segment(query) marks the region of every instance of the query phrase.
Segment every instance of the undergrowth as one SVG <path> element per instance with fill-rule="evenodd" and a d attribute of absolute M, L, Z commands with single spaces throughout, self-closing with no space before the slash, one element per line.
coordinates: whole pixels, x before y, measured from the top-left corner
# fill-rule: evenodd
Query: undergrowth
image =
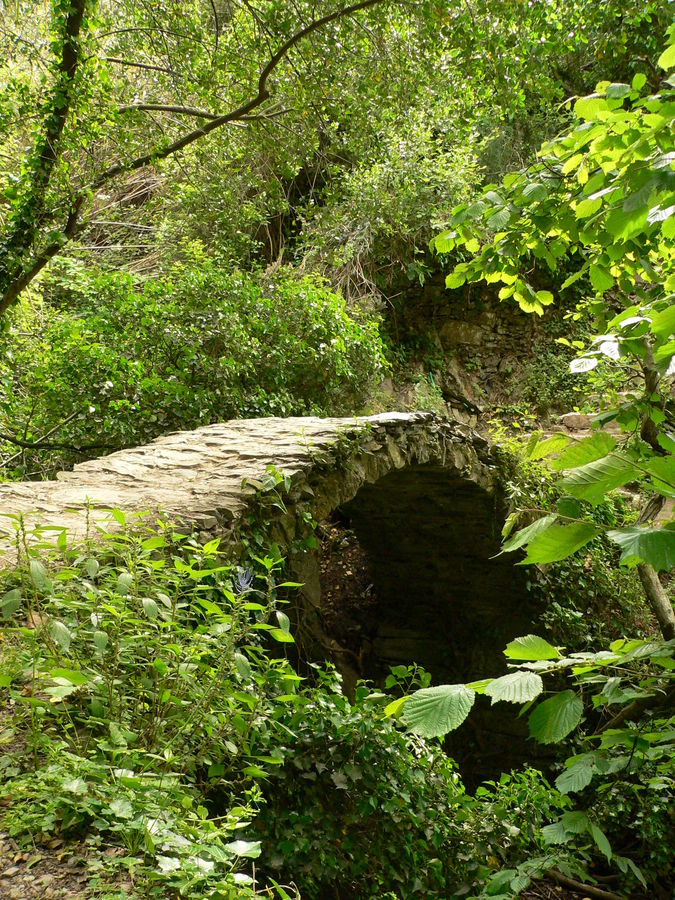
<path fill-rule="evenodd" d="M 507 775 L 470 795 L 439 743 L 408 734 L 384 710 L 392 698 L 361 683 L 352 702 L 342 692 L 338 673 L 318 667 L 311 683 L 298 676 L 285 656 L 293 638 L 284 604 L 297 585 L 283 580 L 284 563 L 275 547 L 253 550 L 238 563 L 225 559 L 217 539 L 205 542 L 167 522 L 129 521 L 115 509 L 118 528 L 76 545 L 60 534 L 55 544 L 28 541 L 17 521 L 18 566 L 4 570 L 0 607 L 3 620 L 0 647 L 0 828 L 22 844 L 41 843 L 55 836 L 86 843 L 90 876 L 87 896 L 101 900 L 252 897 L 355 898 L 475 897 L 516 896 L 529 860 L 576 876 L 587 872 L 588 846 L 551 846 L 543 830 L 570 807 L 570 801 L 533 769 Z M 636 785 L 625 789 L 616 781 L 610 789 L 616 827 L 626 830 L 626 815 L 640 815 L 646 833 L 663 836 L 663 811 L 650 815 Z M 655 852 L 654 869 L 662 870 L 665 854 Z"/>

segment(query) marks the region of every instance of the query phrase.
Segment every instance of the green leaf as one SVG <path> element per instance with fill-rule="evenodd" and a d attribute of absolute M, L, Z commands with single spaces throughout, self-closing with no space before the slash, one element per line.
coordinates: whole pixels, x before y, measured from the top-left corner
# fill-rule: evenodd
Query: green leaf
<path fill-rule="evenodd" d="M 125 526 L 126 522 L 126 518 L 123 512 L 119 508 L 115 508 L 110 510 L 112 516 L 115 521 L 122 526 Z"/>
<path fill-rule="evenodd" d="M 117 593 L 122 596 L 127 595 L 133 582 L 133 576 L 127 572 L 123 572 L 118 575 L 117 582 Z"/>
<path fill-rule="evenodd" d="M 134 811 L 132 805 L 128 799 L 124 798 L 119 798 L 113 801 L 108 805 L 112 813 L 118 818 L 128 820 L 134 817 Z"/>
<path fill-rule="evenodd" d="M 408 698 L 405 696 L 397 698 L 391 702 L 385 707 L 384 711 L 384 715 L 387 717 L 395 716 L 400 710 Z"/>
<path fill-rule="evenodd" d="M 531 182 L 523 189 L 522 196 L 523 199 L 530 203 L 546 199 L 548 195 L 548 191 L 545 185 L 539 182 Z"/>
<path fill-rule="evenodd" d="M 507 541 L 503 545 L 499 555 L 519 549 L 540 534 L 545 531 L 556 521 L 557 517 L 555 514 L 551 514 L 537 520 L 533 523 L 525 528 L 520 530 L 512 537 Z"/>
<path fill-rule="evenodd" d="M 563 825 L 561 821 L 559 821 L 546 826 L 541 829 L 541 835 L 545 844 L 559 844 L 568 842 L 571 838 L 571 834 Z"/>
<path fill-rule="evenodd" d="M 275 640 L 279 642 L 286 643 L 294 643 L 294 638 L 288 633 L 279 628 L 271 627 L 269 631 L 270 636 Z"/>
<path fill-rule="evenodd" d="M 67 627 L 63 622 L 56 620 L 52 620 L 49 625 L 49 633 L 54 641 L 64 652 L 68 652 L 71 643 L 72 637 L 71 633 Z"/>
<path fill-rule="evenodd" d="M 225 845 L 226 850 L 240 857 L 255 858 L 259 857 L 261 852 L 261 841 L 248 841 L 239 839 Z"/>
<path fill-rule="evenodd" d="M 616 441 L 609 433 L 599 431 L 580 441 L 573 442 L 551 465 L 554 470 L 559 471 L 567 469 L 573 469 L 604 457 L 616 447 Z"/>
<path fill-rule="evenodd" d="M 418 690 L 409 697 L 403 709 L 402 720 L 410 730 L 426 738 L 439 737 L 459 727 L 467 717 L 475 701 L 475 693 L 462 684 L 444 685 Z"/>
<path fill-rule="evenodd" d="M 245 655 L 240 652 L 235 652 L 234 657 L 233 657 L 235 666 L 240 676 L 244 678 L 250 678 L 251 674 L 251 667 L 249 661 Z"/>
<path fill-rule="evenodd" d="M 614 283 L 614 278 L 604 269 L 594 264 L 590 265 L 589 273 L 591 282 L 596 291 L 601 292 L 601 293 L 613 287 Z"/>
<path fill-rule="evenodd" d="M 47 593 L 51 592 L 51 584 L 45 568 L 41 561 L 34 559 L 30 559 L 29 567 L 31 578 L 37 590 L 43 593 Z"/>
<path fill-rule="evenodd" d="M 556 433 L 544 440 L 536 443 L 527 451 L 527 458 L 534 460 L 540 459 L 559 452 L 568 446 L 571 439 L 566 435 L 562 433 Z"/>
<path fill-rule="evenodd" d="M 596 505 L 603 500 L 607 492 L 623 485 L 640 477 L 640 472 L 629 458 L 618 452 L 613 452 L 608 455 L 591 463 L 576 468 L 567 474 L 560 484 L 568 493 L 577 498 L 586 500 Z"/>
<path fill-rule="evenodd" d="M 22 593 L 20 589 L 16 588 L 5 593 L 0 601 L 0 608 L 3 618 L 8 619 L 20 608 L 22 600 Z"/>
<path fill-rule="evenodd" d="M 620 563 L 631 568 L 641 562 L 649 564 L 657 571 L 668 571 L 675 566 L 675 523 L 669 523 L 661 529 L 647 526 L 634 526 L 626 528 L 607 531 L 608 537 L 622 549 Z"/>
<path fill-rule="evenodd" d="M 631 93 L 631 86 L 624 83 L 612 83 L 607 88 L 605 93 L 608 99 L 623 99 Z"/>
<path fill-rule="evenodd" d="M 555 780 L 555 785 L 560 793 L 565 794 L 581 791 L 591 783 L 594 772 L 594 766 L 592 760 L 588 760 L 584 758 L 581 762 L 574 763 L 564 770 Z"/>
<path fill-rule="evenodd" d="M 675 456 L 671 455 L 667 457 L 654 457 L 644 463 L 644 467 L 648 470 L 653 479 L 653 485 L 655 489 L 664 494 L 671 497 L 675 495 Z"/>
<path fill-rule="evenodd" d="M 107 633 L 102 631 L 95 631 L 93 637 L 93 641 L 96 648 L 97 649 L 102 652 L 107 647 L 109 640 Z"/>
<path fill-rule="evenodd" d="M 494 680 L 485 688 L 485 694 L 491 697 L 492 704 L 499 702 L 524 703 L 535 699 L 543 690 L 543 683 L 540 676 L 531 672 L 519 671 L 505 675 Z"/>
<path fill-rule="evenodd" d="M 577 810 L 565 812 L 561 818 L 561 822 L 564 827 L 569 833 L 578 834 L 582 834 L 588 831 L 589 825 L 589 820 L 587 814 Z"/>
<path fill-rule="evenodd" d="M 610 861 L 612 857 L 612 853 L 611 846 L 605 834 L 596 824 L 591 822 L 589 826 L 589 831 L 601 853 Z"/>
<path fill-rule="evenodd" d="M 556 694 L 536 707 L 529 716 L 528 723 L 530 736 L 539 742 L 545 744 L 558 742 L 568 735 L 580 722 L 583 712 L 583 704 L 580 698 L 570 689 Z"/>
<path fill-rule="evenodd" d="M 548 529 L 528 544 L 526 558 L 518 565 L 551 563 L 564 559 L 579 550 L 600 533 L 603 529 L 590 522 L 578 522 L 565 525 L 553 525 Z"/>
<path fill-rule="evenodd" d="M 659 57 L 657 62 L 660 67 L 666 70 L 675 67 L 675 44 L 671 44 Z"/>
<path fill-rule="evenodd" d="M 505 207 L 489 217 L 485 223 L 487 228 L 496 232 L 504 228 L 509 222 L 511 218 L 511 213 L 509 209 Z"/>
<path fill-rule="evenodd" d="M 596 213 L 602 206 L 602 198 L 586 198 L 575 205 L 575 217 L 579 219 L 587 218 Z M 561 288 L 561 290 L 568 286 L 582 274 L 576 272 L 576 276 L 572 276 L 566 280 Z"/>
<path fill-rule="evenodd" d="M 504 651 L 504 655 L 509 659 L 513 660 L 532 661 L 554 660 L 560 658 L 560 654 L 557 649 L 544 639 L 536 635 L 527 635 L 515 639 L 508 644 Z"/>
<path fill-rule="evenodd" d="M 582 374 L 592 370 L 599 364 L 597 358 L 591 357 L 580 357 L 571 361 L 569 365 L 570 374 Z"/>
<path fill-rule="evenodd" d="M 276 610 L 276 615 L 279 626 L 284 633 L 290 634 L 290 622 L 289 618 L 286 614 L 281 611 Z"/>
<path fill-rule="evenodd" d="M 664 310 L 653 315 L 651 323 L 651 330 L 660 340 L 666 340 L 673 335 L 675 335 L 675 304 L 672 304 Z"/>
<path fill-rule="evenodd" d="M 632 86 L 633 90 L 637 91 L 641 91 L 646 84 L 647 78 L 644 73 L 638 73 L 633 77 L 632 82 Z"/>
<path fill-rule="evenodd" d="M 451 289 L 457 289 L 463 285 L 466 281 L 466 277 L 464 274 L 452 272 L 446 278 L 446 288 Z"/>
<path fill-rule="evenodd" d="M 142 604 L 144 612 L 148 619 L 153 621 L 157 618 L 159 613 L 159 609 L 156 601 L 151 598 L 142 598 Z"/>

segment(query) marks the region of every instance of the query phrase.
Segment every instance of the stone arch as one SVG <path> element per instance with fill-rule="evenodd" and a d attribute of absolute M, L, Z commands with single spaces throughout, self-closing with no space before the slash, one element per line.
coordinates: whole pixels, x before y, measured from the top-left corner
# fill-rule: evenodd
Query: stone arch
<path fill-rule="evenodd" d="M 352 683 L 360 676 L 378 678 L 390 664 L 418 662 L 430 670 L 436 682 L 461 681 L 492 674 L 503 664 L 501 650 L 507 639 L 528 631 L 533 612 L 523 570 L 515 569 L 509 556 L 496 559 L 503 516 L 502 484 L 496 454 L 487 441 L 465 425 L 423 413 L 391 413 L 358 419 L 275 418 L 231 421 L 161 438 L 148 446 L 129 449 L 78 465 L 54 482 L 0 484 L 0 516 L 23 516 L 28 534 L 35 524 L 65 529 L 76 539 L 116 508 L 125 513 L 160 510 L 170 517 L 191 523 L 206 538 L 220 535 L 223 548 L 236 546 L 263 501 L 260 488 L 269 467 L 282 474 L 289 487 L 281 513 L 266 513 L 267 532 L 291 554 L 291 563 L 305 585 L 298 610 L 309 650 L 318 660 L 331 655 Z M 375 593 L 377 622 L 363 659 L 331 639 L 322 626 L 319 554 L 314 549 L 293 552 L 302 536 L 308 514 L 320 523 L 336 512 L 346 519 L 356 534 L 369 565 Z M 11 523 L 0 536 L 0 558 L 12 559 L 13 531 Z"/>

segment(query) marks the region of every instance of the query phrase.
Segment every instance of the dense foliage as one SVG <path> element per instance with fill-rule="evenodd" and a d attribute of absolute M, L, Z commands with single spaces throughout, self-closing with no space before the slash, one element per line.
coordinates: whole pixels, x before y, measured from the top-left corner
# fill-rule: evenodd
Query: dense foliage
<path fill-rule="evenodd" d="M 0 572 L 0 832 L 25 846 L 57 838 L 84 848 L 93 898 L 191 898 L 510 898 L 555 882 L 596 897 L 667 897 L 673 864 L 673 684 L 675 629 L 669 574 L 675 565 L 673 376 L 675 371 L 675 27 L 669 0 L 461 0 L 118 0 L 0 0 L 0 478 L 41 480 L 86 458 L 232 417 L 357 414 L 424 405 L 444 414 L 459 399 L 466 420 L 490 420 L 502 445 L 506 502 L 503 552 L 532 569 L 528 591 L 541 607 L 544 635 L 521 635 L 504 649 L 508 673 L 445 686 L 406 659 L 379 689 L 362 682 L 348 696 L 335 669 L 296 657 L 282 553 L 270 542 L 263 508 L 239 550 L 114 510 L 115 532 L 28 544 L 20 515 L 14 518 L 18 563 Z M 528 765 L 469 791 L 438 739 L 465 721 L 478 696 L 519 708 L 531 739 L 553 749 L 546 776 Z M 468 358 L 439 338 L 448 320 L 467 334 L 465 300 L 485 309 L 496 333 L 498 300 L 551 320 L 497 364 L 505 389 L 495 398 L 479 379 L 488 351 L 470 333 Z M 601 409 L 591 434 L 539 433 L 536 419 L 577 406 Z M 267 477 L 280 507 L 283 472 Z M 420 296 L 427 302 L 427 321 L 413 309 Z"/>
<path fill-rule="evenodd" d="M 3 357 L 0 366 L 0 412 L 7 438 L 4 465 L 10 474 L 49 474 L 80 456 L 79 448 L 89 455 L 146 442 L 164 433 L 239 417 L 310 414 L 347 414 L 358 408 L 386 367 L 376 323 L 346 312 L 344 300 L 311 275 L 298 278 L 283 270 L 265 280 L 240 273 L 227 273 L 203 254 L 136 288 L 130 275 L 97 273 L 63 262 L 45 283 L 46 302 L 15 317 L 13 327 L 2 337 Z M 57 433 L 59 439 L 43 442 L 39 438 Z"/>

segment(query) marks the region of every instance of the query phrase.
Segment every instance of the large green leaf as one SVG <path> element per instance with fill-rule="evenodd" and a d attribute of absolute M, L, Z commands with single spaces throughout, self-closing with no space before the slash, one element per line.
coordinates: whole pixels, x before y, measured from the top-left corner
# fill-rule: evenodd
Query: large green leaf
<path fill-rule="evenodd" d="M 589 826 L 589 830 L 598 848 L 608 861 L 610 861 L 612 857 L 612 853 L 611 846 L 605 834 L 596 824 L 591 822 Z"/>
<path fill-rule="evenodd" d="M 600 459 L 574 469 L 563 479 L 562 485 L 566 491 L 577 498 L 586 500 L 595 505 L 603 500 L 607 492 L 623 485 L 638 478 L 641 473 L 635 466 L 630 458 L 618 452 L 614 452 Z"/>
<path fill-rule="evenodd" d="M 675 456 L 671 455 L 666 457 L 659 457 L 655 456 L 647 461 L 644 466 L 653 477 L 653 487 L 658 491 L 670 497 L 675 496 Z"/>
<path fill-rule="evenodd" d="M 566 736 L 579 724 L 583 711 L 583 704 L 580 698 L 570 689 L 556 694 L 535 707 L 528 719 L 529 734 L 540 743 L 546 744 L 559 742 Z"/>
<path fill-rule="evenodd" d="M 582 790 L 590 784 L 595 770 L 593 758 L 593 754 L 586 754 L 576 758 L 571 762 L 567 761 L 565 770 L 556 778 L 555 785 L 560 793 L 566 794 Z"/>
<path fill-rule="evenodd" d="M 653 315 L 651 325 L 652 332 L 660 339 L 665 340 L 675 334 L 675 303 L 663 310 Z"/>
<path fill-rule="evenodd" d="M 517 671 L 505 675 L 492 681 L 485 689 L 485 694 L 491 697 L 492 704 L 499 702 L 525 703 L 534 699 L 543 691 L 543 683 L 541 677 L 535 673 L 524 671 Z"/>
<path fill-rule="evenodd" d="M 560 654 L 556 648 L 539 636 L 530 634 L 522 637 L 517 638 L 508 643 L 504 651 L 504 655 L 509 659 L 514 660 L 533 661 L 552 660 L 560 658 Z"/>
<path fill-rule="evenodd" d="M 566 435 L 562 433 L 556 433 L 542 441 L 537 441 L 528 447 L 527 454 L 528 459 L 537 460 L 561 451 L 569 445 L 571 439 Z"/>
<path fill-rule="evenodd" d="M 411 695 L 403 708 L 402 719 L 409 729 L 426 738 L 441 736 L 455 729 L 464 722 L 472 707 L 475 699 L 475 692 L 462 684 L 453 684 L 421 689 Z"/>
<path fill-rule="evenodd" d="M 550 465 L 557 471 L 579 467 L 604 457 L 616 447 L 616 439 L 604 431 L 599 431 L 590 436 L 574 443 L 565 449 L 563 453 Z"/>
<path fill-rule="evenodd" d="M 675 523 L 669 523 L 661 529 L 647 526 L 635 526 L 607 531 L 608 537 L 622 549 L 620 563 L 631 567 L 643 562 L 648 564 L 658 571 L 668 571 L 675 566 Z"/>
<path fill-rule="evenodd" d="M 528 544 L 526 557 L 520 564 L 542 564 L 554 562 L 567 558 L 601 533 L 602 529 L 591 522 L 576 522 L 568 525 L 552 525 Z"/>
<path fill-rule="evenodd" d="M 538 535 L 545 531 L 551 525 L 556 521 L 557 517 L 555 514 L 550 514 L 537 520 L 533 523 L 525 528 L 520 530 L 511 538 L 503 544 L 502 549 L 498 555 L 509 552 L 515 551 L 534 539 Z"/>
<path fill-rule="evenodd" d="M 614 279 L 606 270 L 594 264 L 591 263 L 589 271 L 591 282 L 596 291 L 603 292 L 610 289 L 614 284 Z"/>

